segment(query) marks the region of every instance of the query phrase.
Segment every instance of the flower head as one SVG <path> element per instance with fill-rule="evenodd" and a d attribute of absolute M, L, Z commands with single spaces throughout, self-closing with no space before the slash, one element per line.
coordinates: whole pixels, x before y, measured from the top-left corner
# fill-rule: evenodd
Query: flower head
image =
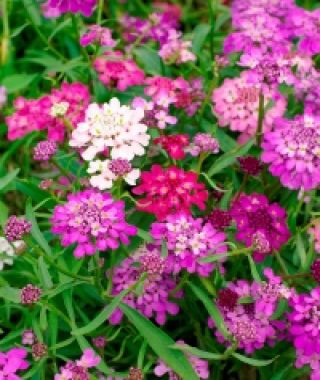
<path fill-rule="evenodd" d="M 112 37 L 112 31 L 108 28 L 102 27 L 96 24 L 94 25 L 89 26 L 85 33 L 81 36 L 80 41 L 81 46 L 85 46 L 89 45 L 93 43 L 99 44 L 101 46 L 105 46 L 110 47 L 112 48 L 116 46 L 116 42 Z"/>
<path fill-rule="evenodd" d="M 121 158 L 131 161 L 136 156 L 142 156 L 144 153 L 144 147 L 148 145 L 150 137 L 147 133 L 147 126 L 141 123 L 144 115 L 142 109 L 132 109 L 127 106 L 122 106 L 117 98 L 113 98 L 109 103 L 105 103 L 101 107 L 94 103 L 90 105 L 86 111 L 85 121 L 78 124 L 78 127 L 73 131 L 71 139 L 69 143 L 73 147 L 85 149 L 82 153 L 82 157 L 86 160 L 92 160 L 100 153 L 109 148 L 112 159 Z"/>
<path fill-rule="evenodd" d="M 202 153 L 212 154 L 216 154 L 219 153 L 220 148 L 219 143 L 216 139 L 209 134 L 207 133 L 197 133 L 194 138 L 192 144 L 187 149 L 188 153 L 189 151 L 192 156 L 197 156 Z"/>
<path fill-rule="evenodd" d="M 157 144 L 161 145 L 162 148 L 167 152 L 170 157 L 176 160 L 180 160 L 184 158 L 185 157 L 185 153 L 184 148 L 188 146 L 189 142 L 189 137 L 188 135 L 180 134 L 176 134 L 174 135 L 170 135 L 166 136 L 164 135 L 154 139 L 154 143 Z"/>
<path fill-rule="evenodd" d="M 138 208 L 143 211 L 154 214 L 159 220 L 163 220 L 167 215 L 182 211 L 187 213 L 191 213 L 191 205 L 197 205 L 202 211 L 205 207 L 205 203 L 208 197 L 208 193 L 203 184 L 197 182 L 198 175 L 193 172 L 187 172 L 175 166 L 164 169 L 159 165 L 153 165 L 150 172 L 142 172 L 141 177 L 141 184 L 133 189 L 133 193 L 139 195 L 145 194 L 145 197 L 139 200 Z"/>
<path fill-rule="evenodd" d="M 62 246 L 67 246 L 76 243 L 76 248 L 74 252 L 75 257 L 80 258 L 86 255 L 92 255 L 98 250 L 103 251 L 107 249 L 117 249 L 120 243 L 129 244 L 129 236 L 135 235 L 136 231 L 135 227 L 128 224 L 125 220 L 124 202 L 120 201 L 114 201 L 109 193 L 101 193 L 91 189 L 73 194 L 69 194 L 67 201 L 64 205 L 59 205 L 55 207 L 52 220 L 52 232 L 62 236 Z"/>
<path fill-rule="evenodd" d="M 290 236 L 290 232 L 287 226 L 286 219 L 286 211 L 276 203 L 270 204 L 266 196 L 256 193 L 249 195 L 242 194 L 233 204 L 231 210 L 231 214 L 236 223 L 237 229 L 236 239 L 244 243 L 247 247 L 254 246 L 255 252 L 255 259 L 260 261 L 264 259 L 266 253 L 270 253 L 273 249 L 278 250 L 287 242 Z"/>
<path fill-rule="evenodd" d="M 310 190 L 316 188 L 320 183 L 320 150 L 319 146 L 320 136 L 320 118 L 306 114 L 302 116 L 296 116 L 293 120 L 281 119 L 277 119 L 274 130 L 265 134 L 264 141 L 262 145 L 263 148 L 262 161 L 270 164 L 269 169 L 272 175 L 279 177 L 282 184 L 290 189 L 297 189 Z"/>
<path fill-rule="evenodd" d="M 90 17 L 93 12 L 97 2 L 97 0 L 47 0 L 47 2 L 43 4 L 43 12 L 45 16 L 49 18 L 54 17 L 59 17 L 61 14 L 70 12 L 72 13 L 76 13 L 80 12 L 83 16 Z"/>
<path fill-rule="evenodd" d="M 239 163 L 242 171 L 243 172 L 252 176 L 256 176 L 261 173 L 262 167 L 261 162 L 256 158 L 252 156 L 245 156 L 247 157 L 242 157 L 238 158 Z"/>
<path fill-rule="evenodd" d="M 45 141 L 41 141 L 34 147 L 33 156 L 34 160 L 39 161 L 48 161 L 57 151 L 57 145 L 54 141 L 46 140 Z"/>
<path fill-rule="evenodd" d="M 42 294 L 42 290 L 38 287 L 31 284 L 29 284 L 24 287 L 21 290 L 20 298 L 21 304 L 26 305 L 32 305 L 38 302 Z"/>
<path fill-rule="evenodd" d="M 28 354 L 27 350 L 24 348 L 13 348 L 6 352 L 0 352 L 0 378 L 7 380 L 15 380 L 22 379 L 18 376 L 17 372 L 24 371 L 29 367 L 29 363 L 25 360 Z"/>
<path fill-rule="evenodd" d="M 8 219 L 5 226 L 4 231 L 6 237 L 9 242 L 13 242 L 19 240 L 21 240 L 24 236 L 25 235 L 30 233 L 32 226 L 32 224 L 23 217 L 18 217 L 14 215 L 13 215 L 8 218 Z"/>

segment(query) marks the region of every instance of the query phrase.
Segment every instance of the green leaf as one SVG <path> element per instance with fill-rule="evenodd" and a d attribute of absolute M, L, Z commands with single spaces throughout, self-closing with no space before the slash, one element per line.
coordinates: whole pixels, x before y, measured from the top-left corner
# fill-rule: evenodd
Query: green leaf
<path fill-rule="evenodd" d="M 288 301 L 285 299 L 280 299 L 280 301 L 278 303 L 277 309 L 276 309 L 271 318 L 272 320 L 276 320 L 280 318 L 287 309 L 288 311 Z"/>
<path fill-rule="evenodd" d="M 162 72 L 161 60 L 160 57 L 156 51 L 146 46 L 145 46 L 134 49 L 134 53 L 140 63 L 148 74 L 157 75 L 161 74 Z"/>
<path fill-rule="evenodd" d="M 17 176 L 20 170 L 21 169 L 15 169 L 15 170 L 9 173 L 3 177 L 0 178 L 0 191 L 7 187 Z"/>
<path fill-rule="evenodd" d="M 248 254 L 247 256 L 249 263 L 252 276 L 255 281 L 260 282 L 261 282 L 261 278 L 259 274 L 254 261 L 251 255 L 252 254 Z"/>
<path fill-rule="evenodd" d="M 2 85 L 6 87 L 8 93 L 11 94 L 22 90 L 28 87 L 35 78 L 38 77 L 38 74 L 26 74 L 22 73 L 20 74 L 15 74 L 7 76 L 3 79 L 2 84 Z"/>
<path fill-rule="evenodd" d="M 231 256 L 233 255 L 228 255 L 228 253 L 224 253 L 220 254 L 215 254 L 211 256 L 201 258 L 199 261 L 199 262 L 204 263 L 211 263 L 219 261 L 222 259 L 229 257 L 227 256 Z"/>
<path fill-rule="evenodd" d="M 48 269 L 48 267 L 44 260 L 44 259 L 41 255 L 38 259 L 38 263 L 40 278 L 43 288 L 47 290 L 52 288 L 53 287 L 53 283 L 49 272 Z"/>
<path fill-rule="evenodd" d="M 223 360 L 224 358 L 223 354 L 218 354 L 205 351 L 199 349 L 188 345 L 186 344 L 181 344 L 177 343 L 170 348 L 174 349 L 181 350 L 181 351 L 189 353 L 199 358 L 213 360 Z"/>
<path fill-rule="evenodd" d="M 0 298 L 2 298 L 8 301 L 15 303 L 20 303 L 20 293 L 21 293 L 20 289 L 15 288 L 8 286 L 4 286 L 0 288 Z"/>
<path fill-rule="evenodd" d="M 211 177 L 216 174 L 220 172 L 225 168 L 235 163 L 238 157 L 240 157 L 244 155 L 249 151 L 252 146 L 255 140 L 251 139 L 246 143 L 246 144 L 238 146 L 230 151 L 228 152 L 227 152 L 217 159 L 208 171 L 208 176 Z"/>
<path fill-rule="evenodd" d="M 225 324 L 222 316 L 219 310 L 214 303 L 202 289 L 191 283 L 189 283 L 189 286 L 194 293 L 197 297 L 204 305 L 210 315 L 214 321 L 217 328 L 226 339 L 231 339 L 231 337 Z"/>
<path fill-rule="evenodd" d="M 216 136 L 219 142 L 220 148 L 221 148 L 223 152 L 227 152 L 237 147 L 237 144 L 235 140 L 226 133 L 223 129 L 224 128 L 217 128 L 216 132 Z"/>
<path fill-rule="evenodd" d="M 217 18 L 214 26 L 214 30 L 215 32 L 219 31 L 219 30 L 223 24 L 227 22 L 231 17 L 230 11 L 228 11 L 224 13 L 220 13 Z"/>
<path fill-rule="evenodd" d="M 193 34 L 192 45 L 192 50 L 194 53 L 198 55 L 200 53 L 204 43 L 210 31 L 210 25 L 206 24 L 199 24 L 195 29 Z"/>
<path fill-rule="evenodd" d="M 54 207 L 57 203 L 51 196 L 50 193 L 47 192 L 38 188 L 37 186 L 30 182 L 23 180 L 16 180 L 16 189 L 27 196 L 33 198 L 31 199 L 39 203 L 47 199 L 46 206 L 48 208 Z"/>
<path fill-rule="evenodd" d="M 0 224 L 2 228 L 4 228 L 8 218 L 9 212 L 9 210 L 7 206 L 1 201 L 0 202 Z"/>
<path fill-rule="evenodd" d="M 22 0 L 23 3 L 28 15 L 32 21 L 36 26 L 40 26 L 41 24 L 41 18 L 40 9 L 39 5 L 34 2 L 34 0 Z"/>
<path fill-rule="evenodd" d="M 296 251 L 300 259 L 300 266 L 302 269 L 306 269 L 307 256 L 306 251 L 303 240 L 301 234 L 297 234 L 296 241 Z"/>
<path fill-rule="evenodd" d="M 104 323 L 106 322 L 106 321 L 119 306 L 123 298 L 131 291 L 132 291 L 132 287 L 127 289 L 123 290 L 120 294 L 113 298 L 113 299 L 110 304 L 103 309 L 90 323 L 85 326 L 78 328 L 71 333 L 74 335 L 84 335 L 88 334 L 93 331 L 94 331 Z"/>
<path fill-rule="evenodd" d="M 199 380 L 198 376 L 195 373 L 190 363 L 182 352 L 171 348 L 175 343 L 172 338 L 167 335 L 163 330 L 154 325 L 151 321 L 140 314 L 135 310 L 125 304 L 121 304 L 120 307 L 123 312 L 130 321 L 137 329 L 146 340 L 149 345 L 158 356 L 184 380 Z"/>
<path fill-rule="evenodd" d="M 162 258 L 166 258 L 168 255 L 168 249 L 166 240 L 162 240 L 161 249 L 161 256 Z"/>
<path fill-rule="evenodd" d="M 250 358 L 245 356 L 238 353 L 232 353 L 231 355 L 237 359 L 242 362 L 250 365 L 256 367 L 261 367 L 269 365 L 277 359 L 277 357 L 275 357 L 272 359 L 266 360 Z"/>
<path fill-rule="evenodd" d="M 150 242 L 149 243 L 153 241 L 153 240 L 150 234 L 147 232 L 139 228 L 138 227 L 137 235 L 146 242 Z"/>
<path fill-rule="evenodd" d="M 36 241 L 39 245 L 48 255 L 52 255 L 51 249 L 47 241 L 44 237 L 38 226 L 32 205 L 31 201 L 29 200 L 26 205 L 26 216 L 28 220 L 32 223 L 32 227 L 31 234 Z"/>

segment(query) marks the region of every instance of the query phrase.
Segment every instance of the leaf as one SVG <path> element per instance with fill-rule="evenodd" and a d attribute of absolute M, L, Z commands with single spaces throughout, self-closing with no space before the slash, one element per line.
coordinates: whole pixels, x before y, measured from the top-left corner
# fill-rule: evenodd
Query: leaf
<path fill-rule="evenodd" d="M 8 93 L 11 94 L 22 90 L 29 86 L 34 79 L 39 75 L 37 74 L 28 74 L 22 73 L 20 74 L 15 74 L 7 76 L 3 79 L 2 84 L 2 85 L 6 87 Z"/>
<path fill-rule="evenodd" d="M 39 6 L 38 4 L 35 4 L 34 0 L 22 0 L 23 3 L 29 16 L 32 21 L 36 26 L 40 26 L 41 24 L 41 18 Z"/>
<path fill-rule="evenodd" d="M 8 301 L 15 303 L 20 303 L 20 293 L 21 293 L 20 289 L 15 288 L 8 286 L 4 286 L 0 288 L 0 298 L 2 298 Z"/>
<path fill-rule="evenodd" d="M 191 283 L 189 283 L 189 286 L 194 293 L 203 304 L 214 321 L 217 328 L 226 339 L 231 339 L 231 337 L 225 324 L 222 316 L 219 310 L 214 303 L 202 289 Z"/>
<path fill-rule="evenodd" d="M 210 25 L 206 24 L 199 24 L 195 29 L 193 33 L 192 46 L 192 51 L 198 56 L 201 51 L 202 47 L 210 31 Z"/>
<path fill-rule="evenodd" d="M 219 30 L 223 24 L 227 22 L 231 17 L 230 11 L 228 9 L 228 11 L 224 13 L 220 13 L 217 18 L 214 26 L 214 30 L 215 32 L 219 31 Z"/>
<path fill-rule="evenodd" d="M 130 288 L 124 290 L 115 297 L 113 299 L 108 306 L 107 306 L 88 324 L 87 325 L 72 331 L 72 335 L 84 335 L 88 334 L 93 331 L 94 331 L 104 323 L 112 314 L 115 310 L 117 308 L 118 308 L 123 298 L 132 290 L 131 286 Z"/>
<path fill-rule="evenodd" d="M 4 228 L 8 218 L 9 212 L 9 210 L 7 206 L 1 201 L 0 202 L 0 224 L 2 228 Z"/>
<path fill-rule="evenodd" d="M 271 318 L 271 320 L 275 320 L 279 319 L 288 308 L 288 301 L 285 299 L 280 299 L 280 301 L 278 303 L 277 309 L 276 309 Z"/>
<path fill-rule="evenodd" d="M 16 180 L 16 189 L 27 196 L 33 198 L 31 199 L 39 203 L 47 199 L 46 206 L 46 207 L 50 208 L 55 206 L 58 203 L 51 197 L 50 193 L 40 189 L 35 185 L 34 184 L 24 180 Z"/>
<path fill-rule="evenodd" d="M 255 141 L 251 138 L 246 144 L 238 146 L 230 151 L 228 152 L 227 152 L 217 159 L 211 167 L 208 172 L 208 176 L 211 177 L 216 174 L 220 172 L 225 168 L 235 163 L 237 158 L 242 156 L 246 154 L 250 149 Z"/>
<path fill-rule="evenodd" d="M 26 216 L 28 220 L 32 223 L 32 227 L 31 234 L 36 241 L 39 245 L 48 255 L 52 255 L 51 249 L 47 241 L 44 237 L 37 223 L 33 208 L 32 209 L 32 204 L 30 200 L 29 200 L 26 205 Z"/>
<path fill-rule="evenodd" d="M 261 278 L 257 270 L 256 266 L 252 257 L 251 254 L 248 254 L 247 256 L 249 263 L 252 276 L 255 281 L 260 282 L 261 282 Z"/>
<path fill-rule="evenodd" d="M 143 46 L 144 47 L 135 48 L 134 53 L 142 66 L 143 66 L 147 74 L 158 75 L 162 73 L 162 70 L 161 59 L 157 52 L 149 47 Z"/>
<path fill-rule="evenodd" d="M 199 380 L 198 376 L 195 373 L 190 363 L 182 352 L 171 348 L 175 343 L 172 338 L 167 335 L 163 330 L 156 326 L 149 320 L 130 307 L 121 303 L 120 307 L 123 312 L 130 321 L 137 329 L 146 340 L 149 345 L 158 356 L 175 372 L 184 380 Z"/>
<path fill-rule="evenodd" d="M 52 288 L 53 287 L 53 283 L 49 272 L 48 269 L 48 267 L 44 260 L 44 259 L 41 255 L 38 259 L 38 265 L 39 269 L 40 279 L 43 285 L 43 288 L 47 290 Z"/>
<path fill-rule="evenodd" d="M 8 186 L 17 176 L 20 170 L 21 169 L 15 169 L 15 170 L 11 172 L 4 176 L 5 177 L 0 178 L 0 191 Z"/>
<path fill-rule="evenodd" d="M 168 249 L 166 240 L 162 240 L 161 249 L 161 256 L 162 258 L 166 258 L 168 255 Z"/>
<path fill-rule="evenodd" d="M 138 227 L 137 235 L 146 242 L 150 242 L 149 243 L 153 241 L 153 240 L 150 234 L 147 232 L 139 228 Z"/>
<path fill-rule="evenodd" d="M 199 349 L 188 345 L 186 344 L 181 344 L 177 343 L 170 348 L 174 349 L 181 350 L 181 351 L 189 353 L 199 358 L 213 360 L 223 360 L 224 357 L 223 354 L 218 354 L 205 351 Z"/>
<path fill-rule="evenodd" d="M 227 152 L 235 148 L 236 148 L 237 144 L 235 140 L 228 135 L 228 134 L 224 132 L 223 128 L 217 128 L 216 132 L 216 136 L 219 142 L 220 148 L 221 148 L 223 152 Z"/>
<path fill-rule="evenodd" d="M 301 234 L 297 234 L 296 241 L 296 252 L 297 252 L 300 259 L 300 266 L 302 269 L 306 269 L 307 256 L 303 240 Z"/>
<path fill-rule="evenodd" d="M 199 261 L 199 262 L 204 263 L 210 263 L 222 260 L 223 259 L 228 257 L 228 255 L 228 253 L 223 253 L 221 254 L 215 254 L 211 256 L 201 258 Z M 229 256 L 233 256 L 231 255 L 229 255 Z"/>
<path fill-rule="evenodd" d="M 232 353 L 231 355 L 237 359 L 242 362 L 250 365 L 256 367 L 261 367 L 269 365 L 277 359 L 277 357 L 275 357 L 272 359 L 266 360 L 250 358 L 245 356 L 238 353 Z"/>

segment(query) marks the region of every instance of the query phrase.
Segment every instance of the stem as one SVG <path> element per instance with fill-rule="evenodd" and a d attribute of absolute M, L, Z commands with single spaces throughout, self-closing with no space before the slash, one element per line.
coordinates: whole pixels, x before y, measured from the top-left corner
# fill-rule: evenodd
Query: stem
<path fill-rule="evenodd" d="M 188 281 L 190 276 L 189 272 L 185 272 L 182 277 L 180 282 L 179 283 L 170 293 L 171 296 L 175 296 L 183 287 Z"/>
<path fill-rule="evenodd" d="M 248 181 L 249 175 L 248 177 L 248 173 L 245 173 L 243 179 L 243 180 L 239 189 L 239 190 L 236 195 L 234 201 L 235 203 L 238 200 L 246 185 Z"/>
<path fill-rule="evenodd" d="M 77 15 L 71 13 L 71 17 L 73 28 L 74 29 L 78 44 L 79 43 L 80 43 L 80 36 L 78 19 Z M 84 58 L 88 61 L 89 65 L 91 65 L 91 61 L 87 51 L 84 47 L 80 44 L 80 49 Z"/>
<path fill-rule="evenodd" d="M 212 62 L 214 59 L 214 24 L 215 24 L 213 7 L 212 6 L 212 0 L 208 0 L 208 5 L 210 24 L 210 31 L 209 35 L 210 41 L 210 51 Z"/>
<path fill-rule="evenodd" d="M 64 62 L 68 61 L 67 60 L 51 43 L 42 32 L 39 28 L 34 22 L 31 16 L 30 16 L 28 8 L 26 7 L 28 18 L 33 27 L 35 31 L 38 35 L 41 40 L 46 44 L 49 50 L 50 50 L 58 57 Z"/>
<path fill-rule="evenodd" d="M 282 270 L 285 275 L 285 276 L 289 275 L 289 273 L 285 264 L 279 253 L 280 252 L 274 252 L 274 254 Z"/>
<path fill-rule="evenodd" d="M 196 173 L 200 174 L 201 172 L 202 165 L 207 156 L 207 153 L 203 152 L 201 152 L 199 158 L 197 166 Z"/>
<path fill-rule="evenodd" d="M 98 7 L 97 18 L 96 22 L 99 26 L 100 25 L 102 21 L 103 9 L 104 4 L 104 0 L 99 0 Z"/>
<path fill-rule="evenodd" d="M 290 274 L 282 276 L 282 279 L 285 280 L 293 280 L 297 278 L 304 278 L 311 277 L 313 276 L 309 273 L 299 273 L 291 275 Z"/>
<path fill-rule="evenodd" d="M 263 130 L 264 112 L 264 96 L 261 89 L 259 94 L 259 98 L 258 115 L 257 137 L 257 143 L 259 147 L 261 144 L 263 134 Z"/>
<path fill-rule="evenodd" d="M 2 5 L 1 9 L 2 13 L 3 31 L 3 34 L 1 44 L 1 63 L 5 63 L 6 60 L 9 47 L 10 36 L 9 21 L 9 17 L 7 4 L 7 0 L 2 0 Z"/>

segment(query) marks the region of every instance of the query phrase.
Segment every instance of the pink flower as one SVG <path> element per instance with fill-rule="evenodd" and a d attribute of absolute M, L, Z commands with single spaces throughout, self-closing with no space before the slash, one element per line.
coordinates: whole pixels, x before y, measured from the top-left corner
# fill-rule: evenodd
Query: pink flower
<path fill-rule="evenodd" d="M 63 142 L 67 122 L 68 126 L 75 127 L 84 117 L 84 112 L 89 103 L 90 96 L 88 88 L 83 84 L 75 82 L 71 84 L 63 83 L 60 89 L 53 89 L 50 94 L 35 100 L 28 100 L 22 97 L 15 98 L 14 105 L 17 111 L 13 114 L 5 119 L 8 126 L 8 140 L 15 140 L 33 131 L 48 130 L 48 140 Z"/>
<path fill-rule="evenodd" d="M 119 51 L 115 51 L 113 52 L 105 52 L 103 56 L 97 58 L 94 62 L 94 67 L 97 72 L 102 83 L 111 88 L 116 87 L 120 91 L 125 91 L 128 87 L 133 86 L 142 85 L 144 82 L 144 71 L 139 68 L 134 61 L 129 59 L 125 59 L 123 53 Z"/>
<path fill-rule="evenodd" d="M 95 43 L 101 46 L 105 46 L 113 48 L 117 44 L 115 40 L 113 40 L 112 35 L 112 31 L 108 28 L 102 27 L 99 25 L 95 24 L 88 27 L 87 31 L 81 36 L 80 41 L 81 46 L 86 46 Z"/>
<path fill-rule="evenodd" d="M 181 160 L 185 157 L 185 153 L 184 148 L 188 146 L 189 142 L 189 136 L 187 135 L 182 134 L 179 134 L 175 135 L 161 136 L 159 137 L 154 139 L 154 143 L 157 144 L 161 145 L 162 148 L 167 152 L 170 157 L 176 160 Z"/>
<path fill-rule="evenodd" d="M 311 237 L 314 241 L 315 251 L 318 253 L 320 253 L 320 220 L 314 220 L 312 223 L 311 227 L 309 228 L 308 232 L 311 236 Z"/>
<path fill-rule="evenodd" d="M 276 203 L 270 204 L 266 196 L 261 194 L 254 193 L 250 195 L 242 194 L 233 204 L 231 210 L 231 214 L 236 223 L 237 229 L 236 239 L 242 242 L 248 247 L 252 246 L 256 241 L 256 233 L 262 233 L 267 242 L 269 242 L 269 247 L 268 253 L 264 250 L 262 252 L 258 251 L 258 247 L 256 244 L 255 249 L 254 256 L 257 261 L 260 261 L 264 259 L 266 254 L 271 252 L 273 250 L 279 250 L 283 244 L 287 242 L 290 236 L 290 232 L 287 226 L 286 219 L 286 211 Z"/>
<path fill-rule="evenodd" d="M 202 263 L 200 259 L 216 254 L 227 252 L 227 248 L 224 243 L 226 236 L 223 232 L 217 231 L 210 222 L 206 222 L 201 218 L 196 218 L 182 213 L 168 216 L 165 222 L 157 222 L 152 224 L 151 229 L 151 233 L 156 245 L 161 246 L 164 240 L 166 242 L 168 251 L 168 262 L 173 273 L 180 273 L 184 268 L 190 273 L 197 273 L 201 276 L 207 277 L 213 270 L 216 266 L 211 263 Z"/>
<path fill-rule="evenodd" d="M 308 191 L 316 188 L 320 183 L 320 150 L 318 144 L 320 136 L 320 118 L 309 114 L 305 114 L 302 116 L 296 116 L 293 120 L 281 119 L 276 120 L 274 131 L 266 133 L 262 146 L 263 148 L 262 161 L 266 163 L 270 163 L 269 169 L 272 175 L 279 177 L 282 184 L 290 189 L 300 189 Z"/>
<path fill-rule="evenodd" d="M 27 350 L 23 348 L 13 348 L 6 352 L 0 352 L 0 378 L 6 380 L 16 380 L 23 378 L 19 376 L 17 374 L 18 371 L 23 371 L 29 367 L 29 363 L 25 359 L 28 354 Z"/>
<path fill-rule="evenodd" d="M 240 78 L 226 79 L 220 87 L 214 90 L 212 97 L 214 104 L 214 111 L 218 119 L 218 122 L 221 127 L 228 127 L 233 131 L 237 131 L 241 132 L 239 139 L 242 143 L 256 135 L 258 120 L 259 96 L 260 89 L 256 86 L 247 82 L 247 73 L 243 72 Z M 286 108 L 286 102 L 284 97 L 278 93 L 272 93 L 264 89 L 264 96 L 265 106 L 273 101 L 274 105 L 266 111 L 264 120 L 263 131 L 270 131 L 274 122 L 275 118 L 283 115 Z"/>
<path fill-rule="evenodd" d="M 81 358 L 79 358 L 81 359 L 76 361 L 77 366 L 83 367 L 84 368 L 88 368 L 95 367 L 100 363 L 101 359 L 100 357 L 96 355 L 94 351 L 91 349 L 85 349 Z"/>
<path fill-rule="evenodd" d="M 123 302 L 136 309 L 148 318 L 154 318 L 159 325 L 164 325 L 169 315 L 176 315 L 179 311 L 178 305 L 169 299 L 170 293 L 177 287 L 177 282 L 169 272 L 166 259 L 162 259 L 160 250 L 156 249 L 150 250 L 143 247 L 134 253 L 134 256 L 126 259 L 116 268 L 112 279 L 113 283 L 112 293 L 114 296 L 133 285 L 139 280 L 140 276 L 144 271 L 148 276 L 143 284 L 142 291 L 138 293 L 132 292 L 123 298 Z M 123 315 L 119 308 L 110 317 L 111 324 L 119 324 Z M 182 292 L 180 291 L 175 294 L 176 298 L 182 298 Z"/>
<path fill-rule="evenodd" d="M 43 12 L 46 17 L 57 17 L 64 13 L 70 12 L 73 13 L 77 13 L 79 12 L 88 18 L 93 12 L 97 2 L 97 0 L 48 0 L 43 6 Z"/>
<path fill-rule="evenodd" d="M 76 243 L 76 248 L 74 252 L 74 257 L 81 258 L 87 255 L 94 255 L 97 250 L 104 251 L 108 249 L 115 249 L 119 247 L 120 243 L 129 244 L 129 236 L 136 235 L 136 228 L 128 224 L 125 220 L 124 202 L 120 201 L 114 201 L 109 193 L 101 193 L 94 190 L 91 189 L 68 195 L 67 203 L 55 207 L 52 219 L 52 232 L 62 236 L 62 245 L 65 247 Z"/>
<path fill-rule="evenodd" d="M 160 56 L 166 63 L 171 64 L 173 63 L 178 64 L 184 63 L 190 61 L 195 61 L 196 57 L 190 50 L 192 43 L 191 41 L 184 41 L 181 39 L 182 33 L 177 31 L 174 29 L 170 29 L 168 33 L 168 38 L 166 42 L 161 46 L 159 53 Z"/>
<path fill-rule="evenodd" d="M 8 219 L 4 228 L 4 232 L 5 236 L 9 242 L 13 242 L 17 240 L 21 240 L 24 236 L 25 235 L 30 233 L 31 232 L 32 224 L 23 217 L 18 217 L 14 215 L 13 215 L 8 218 Z"/>
<path fill-rule="evenodd" d="M 197 182 L 198 177 L 196 173 L 192 172 L 187 172 L 175 166 L 164 169 L 159 165 L 153 165 L 150 172 L 142 172 L 141 177 L 141 184 L 137 186 L 132 190 L 135 195 L 145 195 L 145 197 L 139 200 L 138 205 L 139 210 L 154 214 L 158 220 L 163 220 L 167 215 L 181 211 L 191 214 L 191 205 L 197 205 L 201 210 L 205 210 L 205 203 L 208 197 L 208 193 L 203 184 Z"/>

